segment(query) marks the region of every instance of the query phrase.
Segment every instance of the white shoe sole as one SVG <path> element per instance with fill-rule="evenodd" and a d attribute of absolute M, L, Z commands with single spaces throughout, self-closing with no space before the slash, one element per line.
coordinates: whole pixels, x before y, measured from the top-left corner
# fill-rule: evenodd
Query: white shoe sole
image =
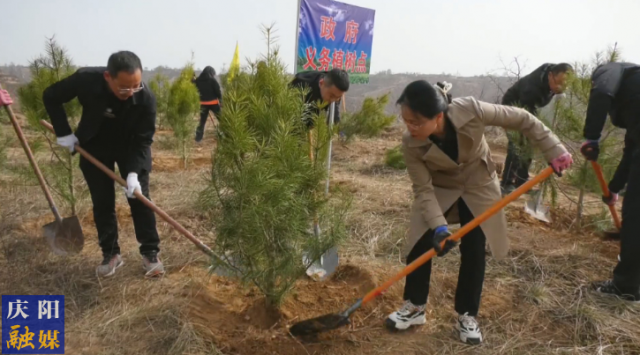
<path fill-rule="evenodd" d="M 145 266 L 143 264 L 143 269 L 145 272 L 145 277 L 150 278 L 156 277 L 159 276 L 164 275 L 165 271 L 166 270 L 159 270 L 155 269 L 147 270 Z"/>
<path fill-rule="evenodd" d="M 482 335 L 481 335 L 478 337 L 471 338 L 467 335 L 462 333 L 460 333 L 460 340 L 464 343 L 473 345 L 477 345 L 481 343 L 482 343 Z"/>
<path fill-rule="evenodd" d="M 117 264 L 113 270 L 107 274 L 101 276 L 102 277 L 110 277 L 114 275 L 117 269 L 121 267 L 124 263 L 123 261 L 119 261 L 121 262 Z M 96 272 L 97 276 L 99 276 L 100 277 L 97 271 Z"/>
<path fill-rule="evenodd" d="M 427 317 L 423 316 L 411 320 L 407 322 L 397 323 L 396 321 L 393 327 L 396 329 L 401 330 L 405 330 L 415 325 L 422 325 L 426 324 L 426 318 Z M 394 320 L 388 319 L 392 322 Z"/>

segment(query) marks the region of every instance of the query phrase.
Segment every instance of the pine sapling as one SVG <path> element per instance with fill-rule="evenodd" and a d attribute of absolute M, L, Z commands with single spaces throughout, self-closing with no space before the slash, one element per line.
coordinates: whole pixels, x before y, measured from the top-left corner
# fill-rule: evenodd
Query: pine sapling
<path fill-rule="evenodd" d="M 186 167 L 192 140 L 196 125 L 195 118 L 200 110 L 199 97 L 197 87 L 191 83 L 194 73 L 194 67 L 193 63 L 189 63 L 183 69 L 179 77 L 170 85 L 167 109 L 167 119 L 173 130 L 179 152 L 182 159 L 184 168 Z"/>
<path fill-rule="evenodd" d="M 215 267 L 222 265 L 236 270 L 243 280 L 254 285 L 264 294 L 268 305 L 277 307 L 298 278 L 305 275 L 305 270 L 325 252 L 339 243 L 346 236 L 345 217 L 349 201 L 341 195 L 333 195 L 330 199 L 323 196 L 323 181 L 326 176 L 322 152 L 331 136 L 324 118 L 315 117 L 316 125 L 311 140 L 302 119 L 304 110 L 303 93 L 289 85 L 291 79 L 278 56 L 278 49 L 269 46 L 269 53 L 253 73 L 239 72 L 226 86 L 224 93 L 225 108 L 220 117 L 220 130 L 225 133 L 220 138 L 213 158 L 210 185 L 202 195 L 202 204 L 210 210 L 216 232 L 215 252 L 225 257 L 214 262 Z M 321 237 L 315 238 L 312 228 L 314 216 L 318 217 L 322 232 Z M 303 263 L 304 255 L 308 256 L 308 264 Z"/>

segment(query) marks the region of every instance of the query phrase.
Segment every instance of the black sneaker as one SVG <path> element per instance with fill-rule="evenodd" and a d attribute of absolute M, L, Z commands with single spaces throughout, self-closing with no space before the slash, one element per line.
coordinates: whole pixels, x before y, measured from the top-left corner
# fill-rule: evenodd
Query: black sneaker
<path fill-rule="evenodd" d="M 605 295 L 617 296 L 620 299 L 632 302 L 640 302 L 640 289 L 638 289 L 632 293 L 624 293 L 619 290 L 614 284 L 613 280 L 606 280 L 608 281 L 596 282 L 592 285 L 596 292 Z"/>

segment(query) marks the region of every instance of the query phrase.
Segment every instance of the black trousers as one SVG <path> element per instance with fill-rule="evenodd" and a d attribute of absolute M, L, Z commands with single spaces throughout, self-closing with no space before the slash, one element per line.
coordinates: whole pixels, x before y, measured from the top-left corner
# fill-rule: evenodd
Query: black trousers
<path fill-rule="evenodd" d="M 214 105 L 201 105 L 201 109 L 200 120 L 198 127 L 196 131 L 196 140 L 199 141 L 203 138 L 204 130 L 209 116 L 209 112 L 213 112 L 217 117 L 221 110 L 219 103 Z"/>
<path fill-rule="evenodd" d="M 501 185 L 505 186 L 513 184 L 515 187 L 519 187 L 528 181 L 529 177 L 529 169 L 532 162 L 532 159 L 519 156 L 518 152 L 518 148 L 512 140 L 510 136 L 509 137 L 507 155 L 505 162 Z M 521 139 L 526 139 L 521 134 Z"/>
<path fill-rule="evenodd" d="M 103 256 L 109 256 L 121 253 L 118 243 L 118 228 L 115 207 L 115 184 L 113 180 L 89 161 L 81 157 L 80 162 L 80 167 L 89 188 L 93 206 L 94 219 Z M 154 212 L 137 199 L 128 199 L 134 224 L 136 238 L 140 245 L 139 249 L 141 254 L 145 255 L 158 252 L 160 240 L 156 227 L 156 221 Z M 149 172 L 144 172 L 138 176 L 143 195 L 149 199 Z M 116 164 L 121 165 L 118 159 L 103 159 L 97 159 L 110 169 L 114 170 Z M 128 172 L 120 171 L 122 178 L 126 179 Z"/>
<path fill-rule="evenodd" d="M 640 179 L 640 148 L 636 148 L 631 159 L 631 164 L 627 187 L 622 206 L 622 223 L 620 249 L 620 260 L 614 270 L 614 283 L 622 292 L 636 292 L 640 287 Z"/>
<path fill-rule="evenodd" d="M 477 316 L 479 309 L 485 271 L 485 248 L 486 238 L 480 227 L 476 227 L 461 239 L 460 243 L 461 261 L 455 298 L 455 310 L 460 314 L 467 313 L 472 316 Z M 415 305 L 424 305 L 427 301 L 429 290 L 432 264 L 431 259 L 406 277 L 406 282 L 404 292 L 404 299 L 409 300 Z M 433 230 L 428 230 L 416 244 L 408 255 L 407 265 L 412 262 L 432 248 L 430 241 L 433 236 Z M 457 201 L 461 226 L 470 222 L 474 217 L 465 202 L 461 198 Z"/>

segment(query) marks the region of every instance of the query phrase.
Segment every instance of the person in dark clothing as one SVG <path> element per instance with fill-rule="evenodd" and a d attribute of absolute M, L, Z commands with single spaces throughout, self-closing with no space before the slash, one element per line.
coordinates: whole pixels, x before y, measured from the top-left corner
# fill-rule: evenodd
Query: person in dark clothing
<path fill-rule="evenodd" d="M 127 182 L 126 193 L 130 207 L 137 239 L 140 244 L 139 250 L 143 257 L 143 265 L 148 277 L 164 274 L 164 267 L 158 256 L 160 243 L 154 212 L 134 197 L 134 192 L 139 191 L 149 199 L 149 176 L 152 164 L 151 152 L 156 120 L 156 100 L 152 92 L 142 83 L 142 66 L 139 58 L 133 52 L 121 51 L 111 55 L 106 67 L 82 67 L 70 76 L 48 87 L 43 94 L 43 102 L 54 128 L 58 144 L 74 152 L 76 143 L 112 170 L 117 163 L 121 175 Z M 81 157 L 80 166 L 88 186 L 93 204 L 93 214 L 104 259 L 95 272 L 100 276 L 112 276 L 123 263 L 118 242 L 118 229 L 115 208 L 115 198 L 114 181 L 87 160 Z M 74 98 L 78 99 L 83 108 L 80 122 L 75 134 L 71 128 L 63 105 Z"/>
<path fill-rule="evenodd" d="M 532 114 L 536 114 L 537 109 L 548 105 L 554 96 L 564 92 L 568 72 L 574 69 L 567 63 L 555 64 L 545 63 L 531 73 L 517 81 L 505 94 L 502 99 L 502 105 L 522 107 Z M 527 181 L 529 176 L 529 170 L 532 160 L 527 149 L 528 143 L 522 133 L 514 132 L 516 134 L 508 135 L 508 147 L 501 184 L 503 195 L 510 193 Z"/>
<path fill-rule="evenodd" d="M 590 93 L 584 130 L 585 141 L 580 150 L 589 161 L 597 161 L 599 154 L 599 142 L 608 114 L 613 125 L 626 130 L 625 145 L 622 158 L 612 179 L 609 183 L 611 194 L 609 198 L 602 197 L 607 205 L 615 205 L 619 192 L 627 186 L 622 208 L 622 222 L 619 261 L 613 272 L 613 279 L 592 284 L 596 291 L 603 294 L 614 295 L 629 301 L 640 302 L 640 238 L 639 234 L 640 230 L 640 65 L 631 63 L 613 63 L 598 66 L 592 75 L 592 87 Z"/>
<path fill-rule="evenodd" d="M 307 71 L 296 74 L 294 79 L 291 83 L 291 86 L 301 88 L 308 88 L 309 90 L 304 100 L 308 105 L 307 113 L 303 119 L 309 128 L 313 128 L 313 120 L 312 115 L 317 114 L 322 110 L 328 111 L 330 104 L 335 102 L 334 117 L 333 124 L 338 124 L 340 120 L 340 115 L 339 104 L 342 97 L 349 89 L 350 84 L 348 73 L 340 69 L 333 69 L 330 71 Z"/>
<path fill-rule="evenodd" d="M 198 89 L 200 97 L 201 113 L 199 125 L 196 131 L 195 142 L 199 142 L 202 140 L 206 123 L 210 112 L 212 112 L 217 117 L 221 111 L 222 97 L 221 89 L 220 85 L 216 79 L 216 71 L 210 66 L 206 66 L 197 79 L 193 80 Z"/>

